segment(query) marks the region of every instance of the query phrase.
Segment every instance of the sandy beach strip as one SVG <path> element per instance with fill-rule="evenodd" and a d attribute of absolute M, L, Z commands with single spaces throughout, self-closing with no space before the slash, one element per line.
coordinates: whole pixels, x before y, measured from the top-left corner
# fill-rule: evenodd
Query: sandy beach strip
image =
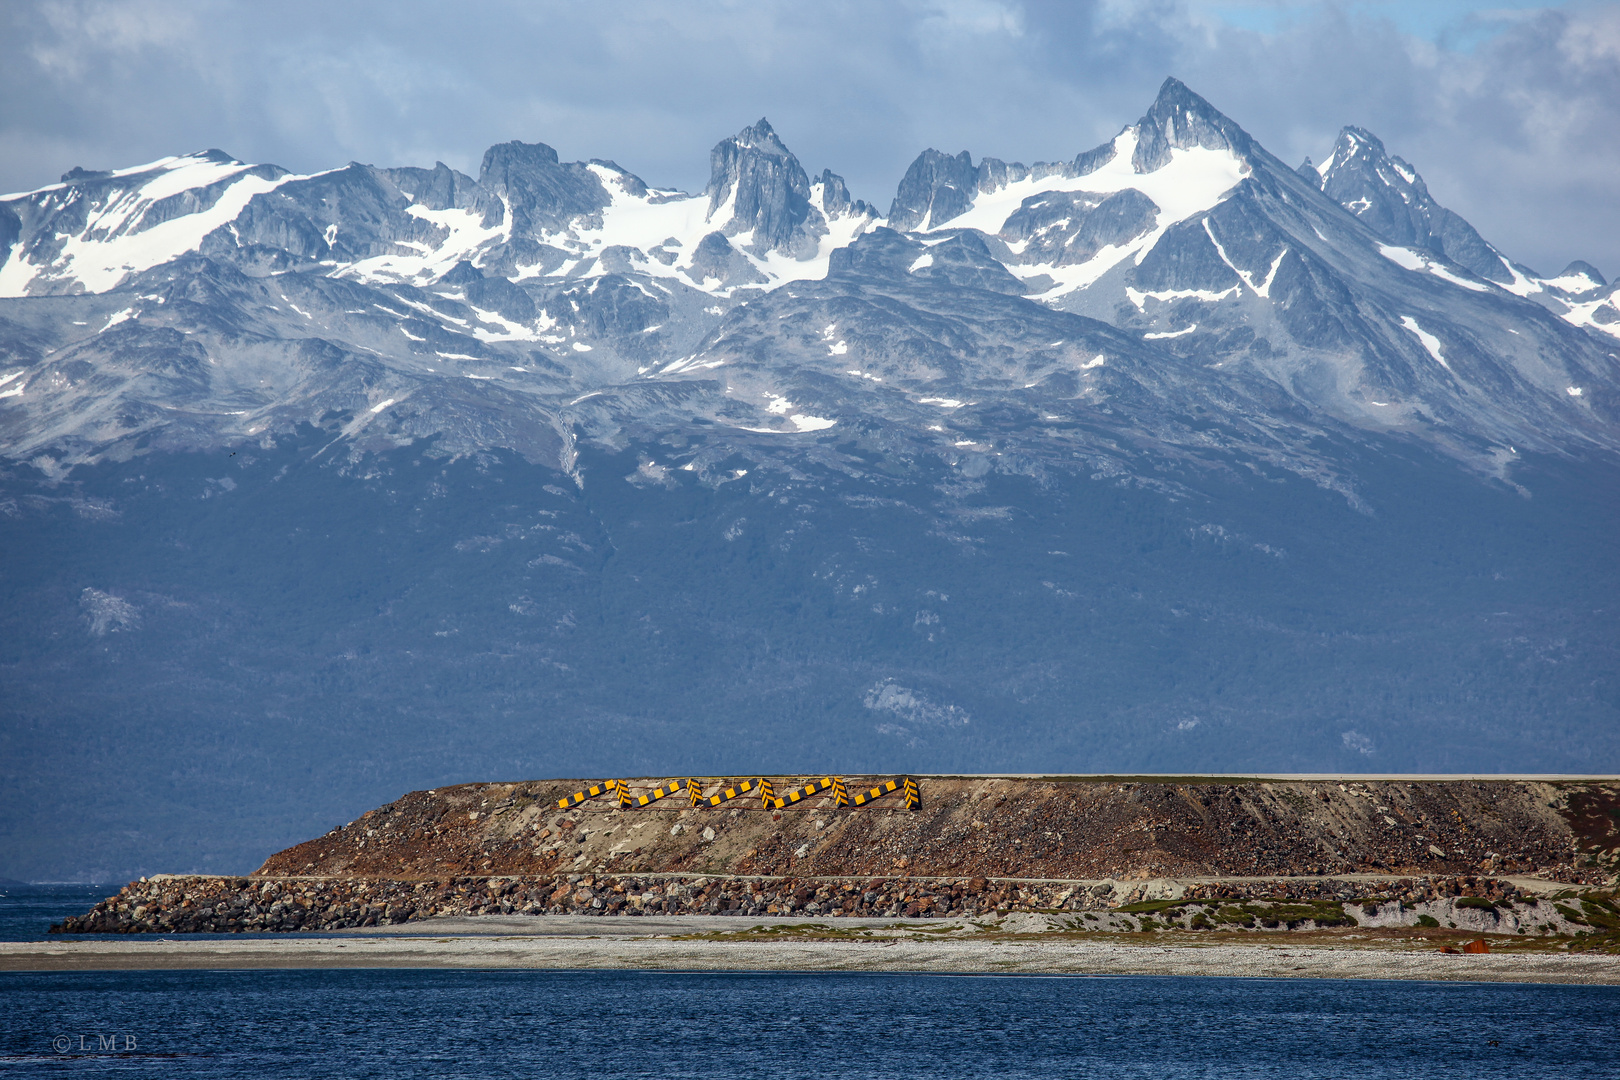
<path fill-rule="evenodd" d="M 1252 944 L 1126 941 L 1095 936 L 1027 935 L 1014 940 L 909 934 L 851 940 L 719 940 L 676 936 L 750 929 L 760 923 L 733 919 L 594 919 L 555 917 L 540 919 L 459 919 L 394 928 L 394 932 L 279 938 L 189 938 L 177 936 L 77 939 L 0 943 L 0 972 L 192 969 L 409 968 L 807 972 L 826 971 L 958 974 L 1139 975 L 1561 983 L 1620 985 L 1620 956 L 1546 953 L 1442 954 L 1435 950 L 1270 941 Z"/>

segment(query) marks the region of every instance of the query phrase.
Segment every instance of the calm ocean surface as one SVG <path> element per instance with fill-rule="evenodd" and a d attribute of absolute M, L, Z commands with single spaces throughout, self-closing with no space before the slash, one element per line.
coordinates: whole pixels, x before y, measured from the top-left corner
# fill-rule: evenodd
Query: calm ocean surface
<path fill-rule="evenodd" d="M 122 882 L 109 885 L 0 885 L 0 941 L 46 940 L 49 926 L 69 915 L 84 914 L 102 900 L 117 893 L 122 886 Z"/>
<path fill-rule="evenodd" d="M 931 1077 L 1288 1078 L 1514 1077 L 1571 1080 L 1620 1077 L 1620 987 L 1168 978 L 980 977 L 832 974 L 708 974 L 406 970 L 325 970 L 0 974 L 0 1074 L 25 1076 L 212 1077 L 548 1077 L 901 1078 Z"/>

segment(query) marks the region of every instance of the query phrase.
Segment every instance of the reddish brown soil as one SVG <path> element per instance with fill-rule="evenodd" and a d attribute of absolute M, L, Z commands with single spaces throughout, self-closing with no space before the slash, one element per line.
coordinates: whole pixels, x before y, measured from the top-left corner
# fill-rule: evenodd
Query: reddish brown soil
<path fill-rule="evenodd" d="M 577 780 L 474 784 L 411 793 L 330 833 L 275 854 L 255 875 L 343 876 L 414 880 L 470 875 L 540 875 L 574 872 L 845 876 L 892 875 L 1069 878 L 1292 876 L 1355 873 L 1414 875 L 1539 873 L 1568 881 L 1607 881 L 1620 785 L 1493 781 L 1310 782 L 1189 779 L 1185 782 L 1107 778 L 1034 780 L 921 777 L 922 806 L 908 813 L 893 795 L 865 808 L 834 808 L 827 797 L 812 798 L 776 814 L 748 795 L 716 808 L 691 809 L 680 795 L 640 809 L 618 810 L 607 795 L 562 812 L 556 802 L 584 785 Z M 779 794 L 799 778 L 775 778 Z M 666 779 L 634 783 L 638 792 Z M 851 792 L 868 778 L 848 778 Z"/>

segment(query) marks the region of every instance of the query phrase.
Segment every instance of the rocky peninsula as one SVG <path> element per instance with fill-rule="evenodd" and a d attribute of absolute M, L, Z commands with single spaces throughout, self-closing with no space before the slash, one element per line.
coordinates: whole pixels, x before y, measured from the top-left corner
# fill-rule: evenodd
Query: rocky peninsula
<path fill-rule="evenodd" d="M 829 790 L 777 807 L 749 792 L 716 806 L 691 804 L 685 791 L 625 809 L 613 792 L 571 803 L 587 782 L 566 780 L 470 784 L 410 793 L 316 839 L 276 853 L 249 877 L 160 876 L 132 883 L 91 911 L 52 928 L 58 933 L 329 932 L 455 917 L 506 915 L 730 915 L 755 918 L 1000 918 L 1019 913 L 1075 916 L 1074 929 L 1141 933 L 1161 929 L 1248 931 L 1400 926 L 1514 935 L 1609 936 L 1620 929 L 1612 891 L 1620 838 L 1620 784 L 1609 781 L 919 777 L 922 799 L 912 810 L 890 795 L 861 806 L 838 806 Z M 669 777 L 625 781 L 628 794 L 670 790 Z M 781 795 L 817 778 L 777 777 L 773 789 Z M 848 777 L 851 793 L 877 778 Z M 725 786 L 699 780 L 705 793 Z"/>

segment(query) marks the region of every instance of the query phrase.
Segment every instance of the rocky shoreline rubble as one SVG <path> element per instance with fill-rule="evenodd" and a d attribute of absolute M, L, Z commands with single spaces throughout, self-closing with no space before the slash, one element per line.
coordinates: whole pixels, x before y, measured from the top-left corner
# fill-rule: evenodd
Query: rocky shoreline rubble
<path fill-rule="evenodd" d="M 499 915 L 691 915 L 932 918 L 1074 913 L 1094 918 L 1074 928 L 1125 930 L 1168 928 L 1312 929 L 1333 925 L 1437 925 L 1508 933 L 1567 934 L 1620 929 L 1620 917 L 1610 900 L 1595 892 L 1569 888 L 1549 898 L 1531 894 L 1507 880 L 1467 877 L 1392 879 L 1375 883 L 1334 878 L 1227 882 L 1038 881 L 1023 879 L 849 879 L 570 874 L 415 881 L 363 879 L 161 876 L 132 883 L 85 915 L 70 917 L 50 929 L 53 934 L 327 932 L 444 917 Z"/>

